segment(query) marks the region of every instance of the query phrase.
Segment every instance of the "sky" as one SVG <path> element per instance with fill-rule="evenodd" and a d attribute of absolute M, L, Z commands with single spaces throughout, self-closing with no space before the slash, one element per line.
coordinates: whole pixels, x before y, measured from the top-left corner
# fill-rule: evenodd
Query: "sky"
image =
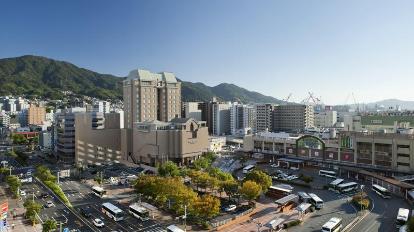
<path fill-rule="evenodd" d="M 345 1 L 325 0 L 292 0 L 286 1 L 270 0 L 250 1 L 240 0 L 167 0 L 163 1 L 155 0 L 142 1 L 76 0 L 59 1 L 53 0 L 6 0 L 0 2 L 0 58 L 13 57 L 30 54 L 66 61 L 97 72 L 125 76 L 133 69 L 140 68 L 156 72 L 167 71 L 175 73 L 182 80 L 204 83 L 211 86 L 226 82 L 281 99 L 292 93 L 291 101 L 299 102 L 307 97 L 309 91 L 327 104 L 353 104 L 352 92 L 356 102 L 365 103 L 391 98 L 414 101 L 414 1 L 350 0 Z"/>

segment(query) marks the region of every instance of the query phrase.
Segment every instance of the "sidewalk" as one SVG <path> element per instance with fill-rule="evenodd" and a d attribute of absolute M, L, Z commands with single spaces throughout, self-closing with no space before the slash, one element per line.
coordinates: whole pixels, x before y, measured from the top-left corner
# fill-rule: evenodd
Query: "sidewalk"
<path fill-rule="evenodd" d="M 13 231 L 18 232 L 38 232 L 42 231 L 42 226 L 40 225 L 39 224 L 33 227 L 24 217 L 25 210 L 23 206 L 23 202 L 17 199 L 13 199 L 9 196 L 7 194 L 5 189 L 6 187 L 4 182 L 0 186 L 0 201 L 8 200 L 8 216 L 7 221 L 9 226 L 7 231 L 9 232 Z M 14 219 L 13 215 L 15 215 Z"/>

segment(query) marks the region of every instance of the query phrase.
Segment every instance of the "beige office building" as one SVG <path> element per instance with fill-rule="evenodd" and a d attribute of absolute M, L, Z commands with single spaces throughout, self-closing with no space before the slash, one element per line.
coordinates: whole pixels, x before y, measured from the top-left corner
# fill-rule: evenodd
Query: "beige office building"
<path fill-rule="evenodd" d="M 162 122 L 156 120 L 136 123 L 132 130 L 125 130 L 124 137 L 132 136 L 132 143 L 128 144 L 129 139 L 123 140 L 124 159 L 136 163 L 142 163 L 154 166 L 159 163 L 170 161 L 180 164 L 188 164 L 202 155 L 202 153 L 207 151 L 209 146 L 208 137 L 208 129 L 203 121 L 200 122 L 190 118 L 175 118 L 168 122 Z M 131 131 L 129 135 L 127 131 Z"/>
<path fill-rule="evenodd" d="M 46 111 L 45 107 L 39 107 L 32 105 L 27 109 L 27 124 L 30 125 L 42 125 L 46 118 Z"/>
<path fill-rule="evenodd" d="M 274 105 L 272 104 L 258 104 L 255 106 L 256 118 L 255 132 L 263 132 L 268 130 L 272 130 L 272 123 L 273 125 L 272 118 L 272 113 L 274 109 Z"/>
<path fill-rule="evenodd" d="M 76 128 L 75 135 L 75 164 L 79 167 L 84 167 L 91 164 L 100 165 L 121 161 L 122 157 L 121 140 L 123 114 L 117 113 L 109 113 L 105 114 L 101 112 L 94 112 L 92 113 L 80 113 L 75 115 L 75 124 Z"/>
<path fill-rule="evenodd" d="M 123 82 L 124 116 L 126 128 L 133 128 L 135 123 L 150 120 L 168 121 L 176 117 L 181 115 L 181 83 L 177 81 L 176 76 L 172 73 L 165 72 L 159 73 L 151 73 L 150 71 L 137 69 L 130 72 L 128 78 Z"/>
<path fill-rule="evenodd" d="M 302 131 L 306 128 L 314 127 L 314 110 L 312 105 L 290 104 L 292 105 L 282 105 L 276 106 L 273 112 L 273 131 L 277 131 L 292 132 Z"/>

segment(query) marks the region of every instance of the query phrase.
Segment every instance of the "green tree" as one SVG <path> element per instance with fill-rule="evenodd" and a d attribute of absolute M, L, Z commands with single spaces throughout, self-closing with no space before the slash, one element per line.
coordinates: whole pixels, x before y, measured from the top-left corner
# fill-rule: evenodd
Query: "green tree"
<path fill-rule="evenodd" d="M 221 181 L 230 181 L 235 179 L 233 177 L 230 173 L 224 172 L 220 169 L 218 168 L 210 168 L 209 171 L 209 175 L 216 178 Z"/>
<path fill-rule="evenodd" d="M 229 198 L 233 197 L 238 194 L 239 187 L 239 183 L 234 180 L 230 180 L 232 181 L 225 181 L 221 182 L 221 186 L 223 190 L 227 195 Z"/>
<path fill-rule="evenodd" d="M 14 144 L 27 144 L 28 142 L 28 140 L 23 136 L 25 135 L 19 134 L 12 134 L 12 139 Z"/>
<path fill-rule="evenodd" d="M 27 199 L 24 203 L 23 205 L 26 210 L 25 215 L 26 218 L 32 220 L 30 221 L 34 224 L 38 222 L 38 220 L 37 216 L 42 208 L 42 205 L 37 202 L 30 199 Z"/>
<path fill-rule="evenodd" d="M 205 220 L 207 220 L 213 218 L 213 217 L 218 215 L 220 211 L 220 200 L 217 198 L 210 195 L 204 195 L 202 196 L 197 198 L 197 199 L 194 203 L 193 209 L 193 213 L 197 216 Z"/>
<path fill-rule="evenodd" d="M 9 186 L 11 191 L 14 195 L 16 197 L 20 196 L 19 195 L 18 189 L 21 187 L 21 183 L 20 179 L 16 176 L 7 176 L 6 181 Z"/>
<path fill-rule="evenodd" d="M 252 171 L 246 175 L 245 180 L 246 181 L 250 180 L 255 182 L 261 186 L 262 192 L 267 192 L 268 188 L 272 185 L 272 180 L 270 176 L 264 172 L 256 169 Z"/>
<path fill-rule="evenodd" d="M 58 226 L 56 221 L 52 219 L 47 219 L 42 225 L 42 232 L 50 232 L 56 230 Z"/>
<path fill-rule="evenodd" d="M 247 180 L 249 181 L 244 182 L 240 190 L 240 194 L 246 199 L 251 202 L 252 201 L 258 197 L 261 193 L 262 188 L 261 187 L 260 185 L 253 181 Z"/>
<path fill-rule="evenodd" d="M 46 167 L 42 165 L 41 165 L 36 168 L 36 172 L 35 174 L 40 180 L 45 181 L 55 182 L 57 181 L 57 177 L 52 174 L 50 170 Z"/>
<path fill-rule="evenodd" d="M 159 175 L 164 177 L 169 176 L 175 177 L 180 175 L 180 171 L 178 167 L 175 163 L 171 161 L 168 161 L 163 164 L 162 164 L 158 167 L 158 171 Z"/>
<path fill-rule="evenodd" d="M 195 169 L 197 170 L 208 169 L 206 168 L 210 167 L 211 163 L 207 158 L 203 157 L 200 158 L 196 160 L 195 160 L 193 164 Z"/>

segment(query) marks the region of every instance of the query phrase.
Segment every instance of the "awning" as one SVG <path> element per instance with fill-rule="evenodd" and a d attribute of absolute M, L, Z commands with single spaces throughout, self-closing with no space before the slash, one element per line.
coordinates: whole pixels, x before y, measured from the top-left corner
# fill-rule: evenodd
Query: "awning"
<path fill-rule="evenodd" d="M 294 194 L 289 194 L 291 195 L 286 196 L 275 201 L 276 204 L 281 205 L 285 205 L 291 202 L 297 202 L 298 198 L 298 195 Z"/>
<path fill-rule="evenodd" d="M 277 218 L 270 221 L 270 222 L 265 225 L 267 227 L 271 229 L 277 229 L 278 226 L 282 224 L 285 220 L 281 218 Z"/>
<path fill-rule="evenodd" d="M 298 211 L 300 212 L 304 212 L 310 208 L 311 206 L 311 204 L 307 203 L 304 203 L 300 204 L 297 208 Z"/>

